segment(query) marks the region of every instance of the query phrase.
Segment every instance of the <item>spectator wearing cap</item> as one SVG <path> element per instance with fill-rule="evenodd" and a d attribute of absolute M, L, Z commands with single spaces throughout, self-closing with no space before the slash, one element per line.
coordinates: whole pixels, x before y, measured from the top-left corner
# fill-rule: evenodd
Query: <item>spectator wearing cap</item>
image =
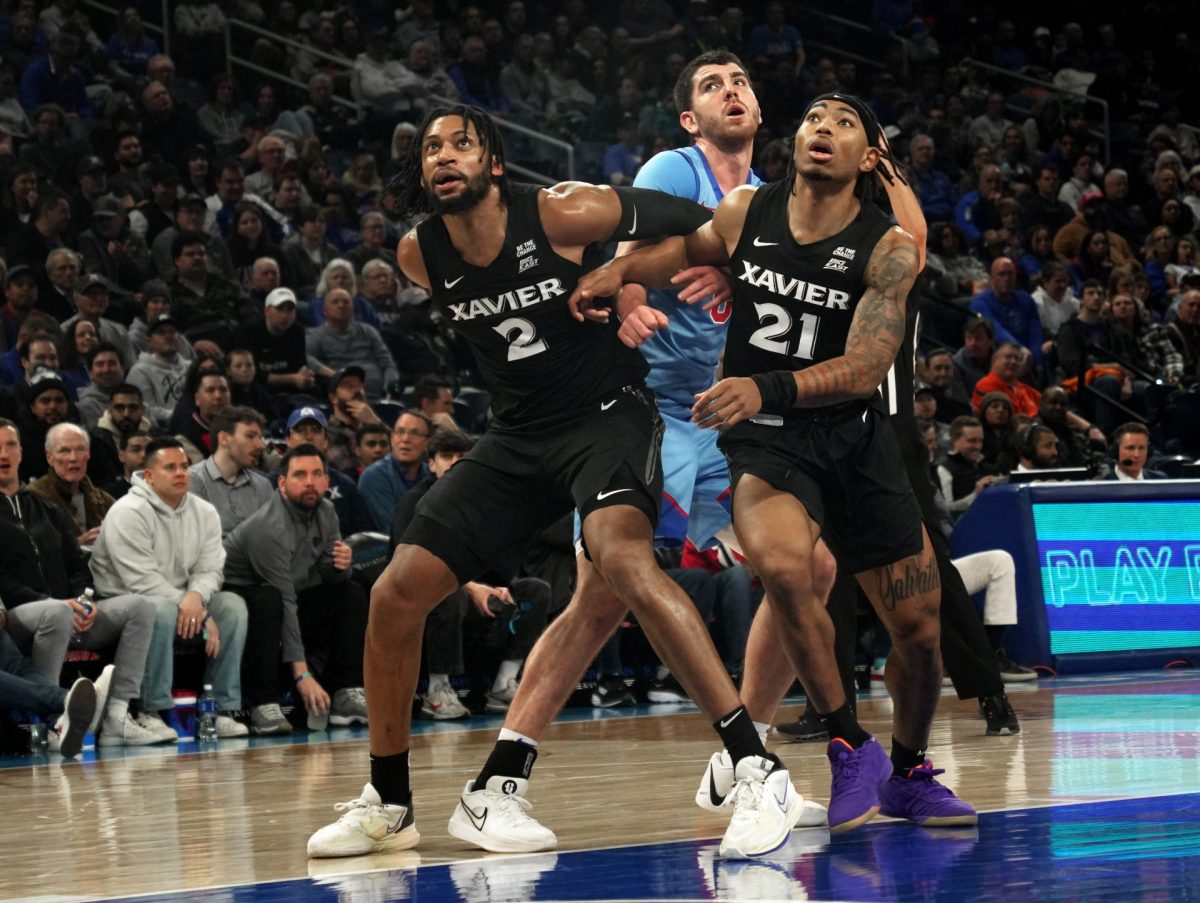
<path fill-rule="evenodd" d="M 22 480 L 29 482 L 47 473 L 49 469 L 45 446 L 47 435 L 52 426 L 75 418 L 69 400 L 68 387 L 53 370 L 42 370 L 33 374 L 25 394 L 25 404 L 18 416 L 22 446 L 25 450 L 20 471 Z"/>
<path fill-rule="evenodd" d="M 269 500 L 274 490 L 270 482 L 259 469 L 265 445 L 263 438 L 264 418 L 259 412 L 249 407 L 229 405 L 215 415 L 211 422 L 213 454 L 190 468 L 191 478 L 189 491 L 211 503 L 217 510 L 221 523 L 222 537 L 226 536 Z"/>
<path fill-rule="evenodd" d="M 130 231 L 127 209 L 116 196 L 110 194 L 98 199 L 93 206 L 92 227 L 79 237 L 79 248 L 83 258 L 85 270 L 89 273 L 101 275 L 107 279 L 110 289 L 116 287 L 123 294 L 132 294 L 154 273 L 150 253 L 143 239 Z"/>
<path fill-rule="evenodd" d="M 359 478 L 358 489 L 366 504 L 375 530 L 390 534 L 393 515 L 398 499 L 427 475 L 426 446 L 434 428 L 432 422 L 417 410 L 406 410 L 397 419 L 391 430 L 391 454 L 366 468 Z"/>
<path fill-rule="evenodd" d="M 185 420 L 176 437 L 182 442 L 193 464 L 201 461 L 215 450 L 214 436 L 211 425 L 219 413 L 230 406 L 230 392 L 227 378 L 223 372 L 200 372 L 192 398 L 193 409 L 190 416 Z"/>
<path fill-rule="evenodd" d="M 43 265 L 51 250 L 63 246 L 64 236 L 68 235 L 71 223 L 69 202 L 65 194 L 50 185 L 40 188 L 33 206 L 29 222 L 19 226 L 6 247 L 8 265 L 25 264 L 36 267 Z"/>
<path fill-rule="evenodd" d="M 330 439 L 330 447 L 328 453 L 332 467 L 348 472 L 357 473 L 361 468 L 355 452 L 357 430 L 368 425 L 382 425 L 382 421 L 369 404 L 364 388 L 365 370 L 360 366 L 352 365 L 346 367 L 334 375 L 328 387 L 331 416 L 327 426 Z"/>
<path fill-rule="evenodd" d="M 87 155 L 82 158 L 76 168 L 77 190 L 70 199 L 72 224 L 75 232 L 81 233 L 90 228 L 93 203 L 108 192 L 106 165 L 97 155 Z"/>
<path fill-rule="evenodd" d="M 398 379 L 399 374 L 391 354 L 379 333 L 374 327 L 355 321 L 353 297 L 343 289 L 333 289 L 322 299 L 326 323 L 307 331 L 306 346 L 309 358 L 335 371 L 354 365 L 360 366 L 365 372 L 364 387 L 368 397 L 382 397 L 389 386 Z"/>
<path fill-rule="evenodd" d="M 93 484 L 87 474 L 90 457 L 89 435 L 80 425 L 64 422 L 49 428 L 45 440 L 45 452 L 49 465 L 48 473 L 29 483 L 29 489 L 60 510 L 70 525 L 79 546 L 90 547 L 98 535 L 101 522 L 114 502 L 113 498 Z"/>
<path fill-rule="evenodd" d="M 1084 238 L 1092 231 L 1104 231 L 1108 238 L 1110 258 L 1115 266 L 1130 265 L 1140 266 L 1138 259 L 1124 238 L 1106 226 L 1106 207 L 1104 194 L 1094 187 L 1086 190 L 1080 195 L 1079 212 L 1054 235 L 1053 248 L 1055 256 L 1061 260 L 1073 260 L 1079 256 Z"/>
<path fill-rule="evenodd" d="M 295 293 L 289 288 L 279 287 L 270 292 L 264 302 L 262 319 L 243 323 L 237 332 L 234 344 L 253 353 L 258 370 L 264 376 L 268 390 L 276 394 L 309 393 L 313 388 L 317 374 L 309 364 L 306 348 L 304 328 L 297 322 L 297 303 Z"/>
<path fill-rule="evenodd" d="M 5 304 L 0 309 L 0 324 L 3 328 L 6 348 L 15 348 L 18 343 L 18 333 L 32 312 L 38 295 L 35 271 L 30 265 L 19 264 L 9 268 L 4 278 Z"/>
<path fill-rule="evenodd" d="M 76 314 L 64 322 L 62 326 L 64 333 L 75 323 L 81 320 L 91 322 L 96 329 L 101 341 L 113 344 L 120 349 L 123 364 L 128 367 L 132 366 L 135 360 L 126 327 L 103 315 L 108 311 L 112 295 L 112 286 L 104 276 L 97 274 L 86 275 L 80 282 L 75 297 Z"/>
<path fill-rule="evenodd" d="M 85 359 L 89 381 L 78 393 L 77 402 L 81 423 L 88 429 L 95 427 L 111 400 L 113 390 L 124 382 L 126 371 L 122 361 L 120 349 L 115 345 L 102 341 L 87 352 Z"/>
<path fill-rule="evenodd" d="M 970 300 L 970 309 L 977 314 L 991 320 L 995 328 L 995 337 L 1002 342 L 1017 342 L 1031 354 L 1034 361 L 1040 364 L 1043 358 L 1043 334 L 1038 307 L 1032 296 L 1016 288 L 1017 268 L 1013 260 L 1007 257 L 997 257 L 992 263 L 990 271 L 990 286 Z"/>
<path fill-rule="evenodd" d="M 190 362 L 181 356 L 178 349 L 178 323 L 168 311 L 162 311 L 147 327 L 147 350 L 140 355 L 128 374 L 127 380 L 141 391 L 147 414 L 157 426 L 164 427 L 169 423 L 172 413 L 181 396 Z"/>
<path fill-rule="evenodd" d="M 151 166 L 148 171 L 149 195 L 145 200 L 137 204 L 129 215 L 130 232 L 139 237 L 149 246 L 159 234 L 175 224 L 175 209 L 180 181 L 178 170 L 170 164 L 158 163 Z"/>
<path fill-rule="evenodd" d="M 91 447 L 91 457 L 88 464 L 88 474 L 96 485 L 105 486 L 122 476 L 123 469 L 119 453 L 124 438 L 139 432 L 149 433 L 153 426 L 146 416 L 141 391 L 132 384 L 121 382 L 111 390 L 105 407 L 89 432 Z"/>
<path fill-rule="evenodd" d="M 319 206 L 307 205 L 300 208 L 295 220 L 297 231 L 282 242 L 281 251 L 285 265 L 291 276 L 290 288 L 294 289 L 300 297 L 312 297 L 323 270 L 340 255 L 337 248 L 326 239 L 327 220 L 324 212 Z"/>
<path fill-rule="evenodd" d="M 139 356 L 148 349 L 148 324 L 156 320 L 162 313 L 171 313 L 171 301 L 169 288 L 165 282 L 156 277 L 145 282 L 141 288 L 139 313 L 133 319 L 128 328 L 130 343 L 135 355 Z M 193 346 L 182 334 L 177 332 L 176 349 L 180 356 L 190 361 L 196 356 Z"/>
<path fill-rule="evenodd" d="M 373 528 L 370 514 L 357 488 L 356 477 L 331 465 L 328 469 L 329 485 L 325 497 L 333 503 L 342 535 L 347 537 Z M 292 448 L 307 443 L 311 444 L 327 457 L 330 447 L 327 418 L 320 408 L 313 406 L 304 406 L 293 411 L 287 422 L 287 447 Z"/>
<path fill-rule="evenodd" d="M 198 232 L 205 235 L 208 266 L 215 272 L 229 279 L 233 278 L 234 268 L 230 254 L 224 241 L 205 233 L 203 229 L 207 210 L 203 195 L 192 193 L 179 198 L 175 205 L 175 223 L 158 234 L 153 241 L 151 253 L 155 271 L 161 279 L 169 281 L 176 275 L 175 261 L 172 252 L 174 239 L 183 232 Z"/>
<path fill-rule="evenodd" d="M 169 284 L 174 310 L 185 333 L 193 342 L 203 339 L 213 340 L 220 347 L 228 347 L 239 321 L 244 296 L 238 285 L 232 281 L 209 271 L 207 252 L 208 239 L 203 233 L 187 232 L 176 235 L 172 242 L 172 256 L 175 262 L 176 276 Z"/>
<path fill-rule="evenodd" d="M 81 270 L 81 263 L 79 255 L 69 248 L 58 248 L 50 252 L 45 261 L 45 280 L 39 280 L 37 308 L 60 322 L 64 322 L 76 313 L 75 299 Z"/>

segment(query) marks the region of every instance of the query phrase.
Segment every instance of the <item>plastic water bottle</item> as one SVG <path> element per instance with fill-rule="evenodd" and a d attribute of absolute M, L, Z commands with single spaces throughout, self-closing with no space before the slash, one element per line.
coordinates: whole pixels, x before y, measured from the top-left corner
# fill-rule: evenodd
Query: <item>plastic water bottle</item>
<path fill-rule="evenodd" d="M 93 613 L 95 606 L 95 590 L 91 587 L 87 587 L 77 599 L 77 601 L 86 611 L 88 615 Z"/>
<path fill-rule="evenodd" d="M 211 684 L 204 684 L 203 693 L 198 705 L 197 729 L 197 741 L 202 744 L 214 744 L 218 741 L 217 724 L 217 704 Z"/>

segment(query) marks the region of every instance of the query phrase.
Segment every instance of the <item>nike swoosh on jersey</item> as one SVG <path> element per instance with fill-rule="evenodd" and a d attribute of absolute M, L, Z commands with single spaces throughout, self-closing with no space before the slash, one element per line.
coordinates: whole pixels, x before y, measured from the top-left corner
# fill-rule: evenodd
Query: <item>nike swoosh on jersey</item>
<path fill-rule="evenodd" d="M 630 228 L 628 234 L 633 235 L 636 229 L 637 219 L 637 209 L 635 204 L 633 210 L 633 214 L 632 223 Z"/>
<path fill-rule="evenodd" d="M 759 236 L 755 236 L 752 244 L 756 247 L 762 247 L 777 246 L 780 242 L 763 242 Z"/>
<path fill-rule="evenodd" d="M 454 280 L 444 280 L 444 284 L 446 289 L 452 288 L 465 277 L 461 275 Z"/>
<path fill-rule="evenodd" d="M 613 399 L 613 400 L 606 402 L 600 404 L 600 410 L 605 411 L 612 407 L 616 403 L 617 399 Z"/>
<path fill-rule="evenodd" d="M 632 491 L 629 487 L 620 489 L 597 493 L 597 500 L 603 500 L 615 494 Z"/>
<path fill-rule="evenodd" d="M 467 814 L 470 821 L 477 830 L 482 831 L 488 814 L 488 808 L 484 807 L 481 814 L 475 812 L 468 806 L 464 800 L 460 796 L 460 803 Z"/>

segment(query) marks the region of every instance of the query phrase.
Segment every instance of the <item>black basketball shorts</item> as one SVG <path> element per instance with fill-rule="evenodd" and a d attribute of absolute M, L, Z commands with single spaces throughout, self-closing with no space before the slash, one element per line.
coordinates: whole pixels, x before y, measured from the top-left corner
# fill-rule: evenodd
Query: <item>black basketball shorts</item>
<path fill-rule="evenodd" d="M 656 526 L 661 501 L 662 472 L 659 458 L 663 427 L 652 392 L 640 384 L 621 389 L 573 419 L 540 429 L 518 428 L 489 430 L 470 452 L 437 481 L 421 501 L 400 542 L 421 546 L 444 561 L 462 583 L 490 571 L 507 580 L 516 573 L 531 543 L 542 530 L 575 508 L 583 519 L 594 510 L 614 505 L 634 505 Z"/>
<path fill-rule="evenodd" d="M 745 421 L 729 429 L 717 443 L 728 459 L 734 496 L 735 526 L 737 482 L 748 473 L 797 498 L 820 528 L 841 569 L 856 574 L 900 561 L 923 550 L 921 513 L 909 481 L 894 431 L 883 413 L 871 407 L 855 406 L 830 413 L 820 412 L 801 423 L 772 426 Z"/>

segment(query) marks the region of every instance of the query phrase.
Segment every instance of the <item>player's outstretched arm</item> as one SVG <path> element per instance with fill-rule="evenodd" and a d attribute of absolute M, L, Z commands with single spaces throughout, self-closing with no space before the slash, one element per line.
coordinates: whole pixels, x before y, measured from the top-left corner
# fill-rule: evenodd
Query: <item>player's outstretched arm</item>
<path fill-rule="evenodd" d="M 712 218 L 711 212 L 691 200 L 648 189 L 602 186 L 579 182 L 564 182 L 539 193 L 539 212 L 548 238 L 558 248 L 581 247 L 597 243 L 657 238 L 666 235 L 687 235 Z"/>
<path fill-rule="evenodd" d="M 398 268 L 413 283 L 427 290 L 431 290 L 430 281 L 420 248 L 415 227 L 401 238 L 397 246 L 396 256 Z"/>
<path fill-rule="evenodd" d="M 891 155 L 888 139 L 881 128 L 880 133 L 881 158 L 875 169 L 880 178 L 899 226 L 915 240 L 918 256 L 918 273 L 924 269 L 928 229 L 926 220 L 917 198 Z"/>

